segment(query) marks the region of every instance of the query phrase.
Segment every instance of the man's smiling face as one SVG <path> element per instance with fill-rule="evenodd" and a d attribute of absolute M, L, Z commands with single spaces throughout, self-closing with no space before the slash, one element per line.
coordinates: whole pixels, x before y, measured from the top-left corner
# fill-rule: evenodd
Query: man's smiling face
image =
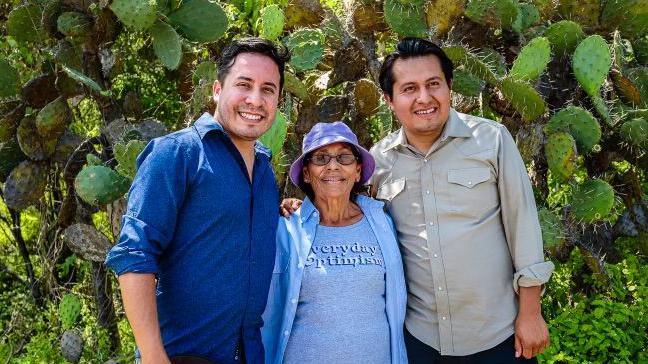
<path fill-rule="evenodd" d="M 394 62 L 392 70 L 393 80 L 393 89 L 392 96 L 384 95 L 397 118 L 403 126 L 408 138 L 414 138 L 418 139 L 427 137 L 438 138 L 448 118 L 451 103 L 450 88 L 442 70 L 440 60 L 434 55 L 423 56 L 404 59 L 398 59 Z"/>
<path fill-rule="evenodd" d="M 216 117 L 218 121 L 228 133 L 232 139 L 251 141 L 255 140 L 270 128 L 274 120 L 279 98 L 279 92 L 280 78 L 278 66 L 270 57 L 255 53 L 241 53 L 235 58 L 234 62 L 223 82 L 216 81 L 214 85 L 214 100 L 217 104 Z"/>

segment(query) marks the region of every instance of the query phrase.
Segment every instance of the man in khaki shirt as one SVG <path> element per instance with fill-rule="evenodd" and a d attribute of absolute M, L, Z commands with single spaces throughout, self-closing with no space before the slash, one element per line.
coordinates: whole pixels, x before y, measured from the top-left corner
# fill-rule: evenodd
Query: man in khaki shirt
<path fill-rule="evenodd" d="M 406 321 L 407 350 L 410 363 L 498 363 L 535 362 L 535 357 L 549 345 L 548 331 L 540 309 L 541 286 L 547 282 L 553 270 L 553 263 L 544 261 L 541 236 L 533 194 L 526 170 L 512 137 L 503 125 L 493 121 L 459 113 L 451 108 L 452 63 L 438 46 L 424 39 L 406 38 L 399 43 L 395 52 L 386 57 L 380 72 L 380 84 L 388 104 L 402 125 L 401 129 L 389 135 L 371 149 L 376 162 L 376 171 L 370 182 L 377 198 L 385 201 L 395 223 L 401 245 L 408 287 L 408 305 Z"/>

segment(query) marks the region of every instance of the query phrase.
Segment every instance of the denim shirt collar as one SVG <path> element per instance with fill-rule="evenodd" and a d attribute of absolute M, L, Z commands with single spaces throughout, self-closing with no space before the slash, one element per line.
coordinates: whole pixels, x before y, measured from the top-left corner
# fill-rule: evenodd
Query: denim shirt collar
<path fill-rule="evenodd" d="M 227 136 L 227 134 L 224 130 L 221 124 L 209 113 L 205 112 L 195 121 L 194 125 L 201 139 L 204 139 L 207 134 L 213 131 L 218 131 L 222 133 Z M 270 149 L 266 147 L 260 142 L 256 140 L 254 148 L 255 148 L 255 153 L 261 153 L 265 155 L 269 158 L 272 157 Z"/>

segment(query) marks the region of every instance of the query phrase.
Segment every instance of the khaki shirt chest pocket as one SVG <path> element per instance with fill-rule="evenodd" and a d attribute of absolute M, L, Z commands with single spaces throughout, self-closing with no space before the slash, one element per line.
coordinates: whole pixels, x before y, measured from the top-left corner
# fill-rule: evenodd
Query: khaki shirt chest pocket
<path fill-rule="evenodd" d="M 387 208 L 391 216 L 396 219 L 403 216 L 399 216 L 399 214 L 403 214 L 407 209 L 406 207 L 409 203 L 405 195 L 406 181 L 405 177 L 398 179 L 386 182 L 379 186 L 377 190 L 376 199 L 384 201 Z"/>
<path fill-rule="evenodd" d="M 459 215 L 480 218 L 485 214 L 494 210 L 499 206 L 499 196 L 495 179 L 491 177 L 491 172 L 489 167 L 472 168 L 454 169 L 448 170 L 447 179 L 448 184 L 449 210 Z"/>

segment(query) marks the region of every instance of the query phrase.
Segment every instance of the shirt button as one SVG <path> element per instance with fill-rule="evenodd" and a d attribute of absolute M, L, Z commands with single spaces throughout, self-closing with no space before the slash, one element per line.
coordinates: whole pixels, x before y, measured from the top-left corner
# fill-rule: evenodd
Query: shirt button
<path fill-rule="evenodd" d="M 470 185 L 473 183 L 470 181 L 467 182 L 469 186 Z"/>
<path fill-rule="evenodd" d="M 297 303 L 297 300 L 295 299 L 291 299 L 291 301 L 293 304 Z"/>
<path fill-rule="evenodd" d="M 443 315 L 442 320 L 446 320 L 446 317 L 444 316 Z"/>
<path fill-rule="evenodd" d="M 432 255 L 436 258 L 439 256 L 436 254 Z"/>
<path fill-rule="evenodd" d="M 432 226 L 434 225 L 434 222 L 429 222 L 429 225 Z"/>
<path fill-rule="evenodd" d="M 426 190 L 426 194 L 428 194 L 429 196 L 430 192 L 429 190 L 428 190 Z"/>
<path fill-rule="evenodd" d="M 287 330 L 285 330 L 284 333 L 285 336 L 288 336 L 289 335 L 289 331 Z"/>
<path fill-rule="evenodd" d="M 441 291 L 444 289 L 441 287 L 439 287 L 438 290 Z"/>
<path fill-rule="evenodd" d="M 424 159 L 423 162 L 426 163 L 429 161 L 426 159 Z"/>
<path fill-rule="evenodd" d="M 304 266 L 303 262 L 300 261 L 298 265 L 298 268 L 303 268 Z"/>

